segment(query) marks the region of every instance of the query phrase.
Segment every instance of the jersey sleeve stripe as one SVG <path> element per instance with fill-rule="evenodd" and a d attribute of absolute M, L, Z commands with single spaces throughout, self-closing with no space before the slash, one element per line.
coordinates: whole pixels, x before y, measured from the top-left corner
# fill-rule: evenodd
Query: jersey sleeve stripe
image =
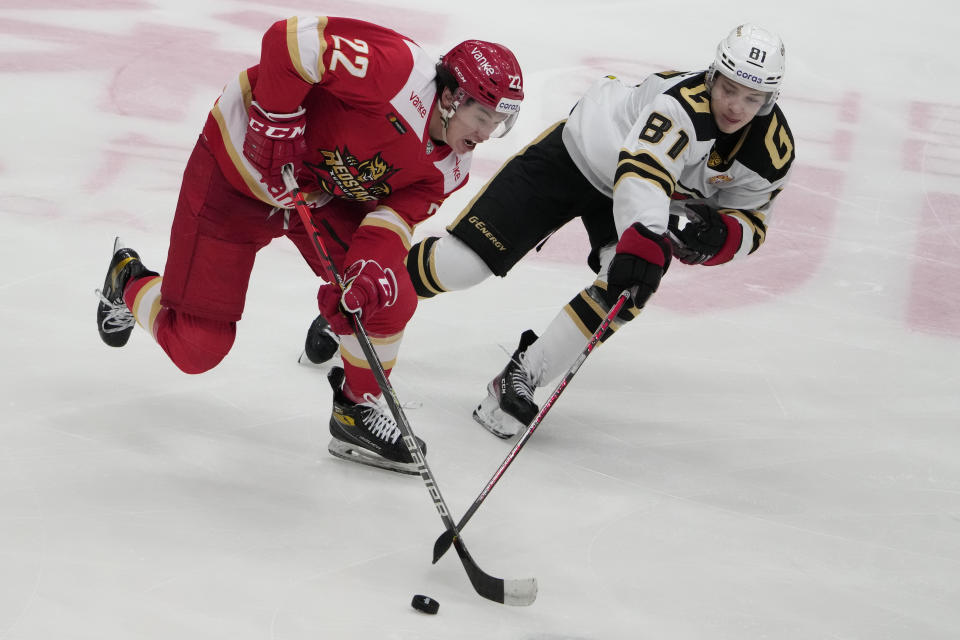
<path fill-rule="evenodd" d="M 227 85 L 222 96 L 213 106 L 210 113 L 218 127 L 223 147 L 239 175 L 251 193 L 264 202 L 270 204 L 277 204 L 265 189 L 264 184 L 252 174 L 247 159 L 241 154 L 242 142 L 245 136 L 247 124 L 247 110 L 252 100 L 252 91 L 246 71 L 242 71 L 236 82 Z M 229 111 L 223 112 L 221 106 L 226 106 Z"/>
<path fill-rule="evenodd" d="M 634 155 L 624 149 L 621 153 L 614 179 L 614 191 L 623 177 L 637 177 L 652 182 L 663 190 L 669 198 L 677 188 L 675 182 L 671 175 L 655 157 L 644 151 Z"/>
<path fill-rule="evenodd" d="M 706 196 L 699 190 L 691 186 L 686 185 L 678 181 L 676 192 L 685 195 L 695 198 L 706 199 Z"/>
<path fill-rule="evenodd" d="M 326 70 L 323 61 L 327 46 L 325 38 L 325 31 L 328 21 L 326 17 L 320 17 L 317 22 L 317 41 L 319 48 L 316 58 L 315 67 L 318 83 L 323 77 Z"/>
<path fill-rule="evenodd" d="M 385 229 L 392 232 L 397 235 L 403 244 L 405 250 L 409 251 L 412 244 L 413 228 L 403 220 L 401 216 L 391 209 L 384 206 L 380 206 L 375 210 L 367 214 L 360 226 L 372 226 Z"/>
<path fill-rule="evenodd" d="M 306 81 L 312 83 L 316 83 L 318 79 L 311 77 L 309 69 L 305 68 L 301 57 L 299 37 L 299 17 L 292 17 L 287 20 L 287 27 L 286 34 L 288 55 L 294 68 L 301 77 Z"/>
<path fill-rule="evenodd" d="M 325 72 L 323 57 L 326 51 L 325 30 L 328 21 L 327 17 L 309 18 L 290 17 L 287 21 L 287 50 L 293 67 L 304 81 L 315 84 L 320 82 Z"/>
<path fill-rule="evenodd" d="M 738 219 L 745 228 L 745 231 L 749 231 L 753 236 L 752 247 L 748 253 L 753 253 L 764 243 L 767 229 L 765 221 L 765 217 L 761 212 L 738 209 L 719 209 L 717 212 L 733 216 Z"/>

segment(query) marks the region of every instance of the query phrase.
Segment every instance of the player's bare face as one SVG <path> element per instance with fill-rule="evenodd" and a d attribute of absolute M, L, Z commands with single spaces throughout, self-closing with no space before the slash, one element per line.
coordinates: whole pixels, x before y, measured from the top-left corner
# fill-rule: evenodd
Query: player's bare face
<path fill-rule="evenodd" d="M 735 132 L 751 121 L 760 109 L 764 105 L 769 94 L 736 83 L 718 73 L 714 81 L 711 96 L 712 111 L 719 129 L 724 133 L 731 133 Z"/>
<path fill-rule="evenodd" d="M 467 99 L 457 109 L 447 126 L 446 137 L 447 144 L 459 155 L 473 150 L 477 145 L 489 139 L 506 118 L 506 114 L 499 113 L 473 100 Z"/>

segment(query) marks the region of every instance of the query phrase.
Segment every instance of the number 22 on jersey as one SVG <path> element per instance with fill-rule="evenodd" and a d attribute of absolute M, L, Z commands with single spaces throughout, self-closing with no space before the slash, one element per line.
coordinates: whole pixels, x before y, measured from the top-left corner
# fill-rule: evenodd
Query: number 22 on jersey
<path fill-rule="evenodd" d="M 336 70 L 338 65 L 343 65 L 351 75 L 360 78 L 365 78 L 369 62 L 369 46 L 366 41 L 359 39 L 349 39 L 336 35 L 330 34 L 335 46 L 331 54 L 330 70 Z M 347 46 L 352 52 L 344 53 L 343 45 Z M 352 60 L 347 53 L 354 55 Z"/>

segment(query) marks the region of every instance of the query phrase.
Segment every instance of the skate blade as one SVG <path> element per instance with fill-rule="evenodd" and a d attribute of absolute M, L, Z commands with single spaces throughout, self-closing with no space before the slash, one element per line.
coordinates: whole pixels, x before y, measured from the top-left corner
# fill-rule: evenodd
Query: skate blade
<path fill-rule="evenodd" d="M 406 463 L 393 461 L 366 450 L 341 441 L 332 437 L 328 447 L 329 454 L 342 459 L 390 471 L 412 475 L 419 475 L 418 465 L 412 462 Z"/>
<path fill-rule="evenodd" d="M 333 366 L 343 366 L 341 357 L 337 355 L 322 363 L 315 363 L 310 360 L 304 351 L 302 351 L 298 359 L 298 364 L 311 368 L 318 369 L 325 372 L 329 371 Z"/>
<path fill-rule="evenodd" d="M 484 398 L 473 412 L 473 419 L 492 434 L 502 439 L 509 439 L 515 436 L 522 427 L 518 421 L 501 410 L 495 395 L 491 394 Z"/>

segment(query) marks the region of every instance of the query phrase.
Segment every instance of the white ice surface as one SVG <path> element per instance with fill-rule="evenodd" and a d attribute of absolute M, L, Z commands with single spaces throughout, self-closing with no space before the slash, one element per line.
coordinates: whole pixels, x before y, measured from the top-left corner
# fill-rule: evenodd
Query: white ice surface
<path fill-rule="evenodd" d="M 960 158 L 960 96 L 955 3 L 923 0 L 886 9 L 866 2 L 510 2 L 460 3 L 405 0 L 394 3 L 115 0 L 0 2 L 0 301 L 0 640 L 422 638 L 511 639 L 952 640 L 960 636 Z M 491 575 L 538 578 L 541 594 L 531 608 L 503 607 L 477 597 L 453 553 L 431 566 L 432 543 L 443 529 L 422 480 L 349 464 L 325 454 L 331 395 L 322 372 L 295 363 L 314 312 L 316 282 L 290 244 L 280 240 L 259 254 L 235 348 L 219 368 L 197 377 L 181 375 L 141 330 L 122 351 L 105 348 L 94 333 L 94 307 L 114 234 L 122 234 L 153 268 L 161 268 L 181 170 L 220 86 L 255 58 L 261 32 L 276 18 L 316 12 L 378 20 L 410 35 L 436 53 L 473 36 L 509 44 L 524 65 L 527 100 L 514 133 L 479 148 L 474 180 L 417 233 L 440 232 L 504 159 L 565 112 L 592 78 L 609 72 L 634 78 L 655 70 L 704 68 L 721 36 L 738 21 L 753 20 L 780 31 L 788 46 L 788 72 L 782 102 L 797 141 L 797 171 L 760 252 L 742 264 L 712 270 L 675 265 L 648 311 L 592 356 L 464 532 L 472 555 Z M 428 442 L 433 471 L 456 516 L 470 504 L 511 447 L 477 427 L 468 415 L 524 328 L 543 329 L 561 305 L 590 280 L 582 231 L 566 230 L 506 278 L 423 303 L 408 331 L 393 380 L 416 432 Z M 438 599 L 440 614 L 426 617 L 408 606 L 415 592 Z"/>

